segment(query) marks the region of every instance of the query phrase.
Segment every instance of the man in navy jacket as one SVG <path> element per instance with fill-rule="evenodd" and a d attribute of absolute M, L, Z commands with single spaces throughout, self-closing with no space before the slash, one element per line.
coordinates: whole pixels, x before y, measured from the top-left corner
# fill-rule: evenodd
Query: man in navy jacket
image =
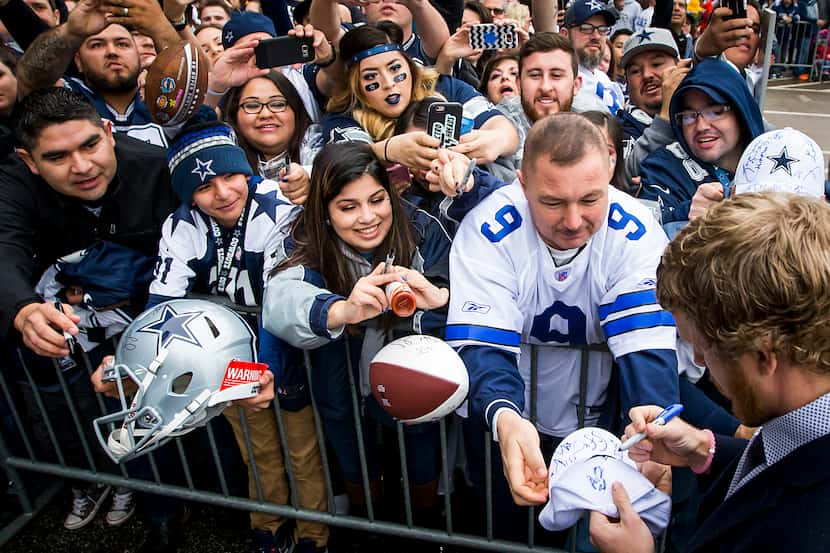
<path fill-rule="evenodd" d="M 741 76 L 724 62 L 716 59 L 706 59 L 693 68 L 679 86 L 672 98 L 670 106 L 670 121 L 677 141 L 657 150 L 643 161 L 641 168 L 642 186 L 641 198 L 661 201 L 663 224 L 689 220 L 693 201 L 702 208 L 728 195 L 735 169 L 743 151 L 750 141 L 763 132 L 763 120 L 758 106 Z"/>

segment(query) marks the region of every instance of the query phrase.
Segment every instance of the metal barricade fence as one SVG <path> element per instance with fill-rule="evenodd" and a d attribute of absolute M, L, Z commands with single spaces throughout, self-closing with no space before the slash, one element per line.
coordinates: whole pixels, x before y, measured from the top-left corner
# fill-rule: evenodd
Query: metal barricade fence
<path fill-rule="evenodd" d="M 818 28 L 815 21 L 800 21 L 784 24 L 780 19 L 776 21 L 774 32 L 777 44 L 775 51 L 775 60 L 772 64 L 772 72 L 777 75 L 786 70 L 792 71 L 794 75 L 798 72 L 805 74 L 809 74 L 815 71 L 817 61 L 816 57 L 818 42 Z"/>
<path fill-rule="evenodd" d="M 304 509 L 298 504 L 297 482 L 289 459 L 285 425 L 277 399 L 272 408 L 279 434 L 290 493 L 290 505 L 280 505 L 265 501 L 244 411 L 239 407 L 241 426 L 257 498 L 235 496 L 230 492 L 220 450 L 210 422 L 206 427 L 211 459 L 216 470 L 219 491 L 197 489 L 182 437 L 173 438 L 185 484 L 176 485 L 165 482 L 153 452 L 145 454 L 153 477 L 149 480 L 135 478 L 124 464 L 109 467 L 97 466 L 95 459 L 99 443 L 91 443 L 83 425 L 91 426 L 92 420 L 83 420 L 60 366 L 55 361 L 54 369 L 83 453 L 84 466 L 74 466 L 68 463 L 38 387 L 30 372 L 26 369 L 27 385 L 42 418 L 55 459 L 40 458 L 14 400 L 16 391 L 0 371 L 1 401 L 7 402 L 22 447 L 13 452 L 9 450 L 5 429 L 0 434 L 0 461 L 21 503 L 22 514 L 0 530 L 0 546 L 11 539 L 57 492 L 59 485 L 52 486 L 33 500 L 27 492 L 21 472 L 51 475 L 57 477 L 125 487 L 137 491 L 248 511 L 254 511 L 334 526 L 487 551 L 516 552 L 536 551 L 553 553 L 561 550 L 537 546 L 534 532 L 537 508 L 528 508 L 528 543 L 505 542 L 494 538 L 492 478 L 504 478 L 501 474 L 493 475 L 490 457 L 493 440 L 489 432 L 485 435 L 486 527 L 485 536 L 457 533 L 453 522 L 452 483 L 453 472 L 448 453 L 447 419 L 440 420 L 440 441 L 441 485 L 443 489 L 443 531 L 414 525 L 403 426 L 399 421 L 395 429 L 400 456 L 400 467 L 405 511 L 403 523 L 380 520 L 373 506 L 368 470 L 360 410 L 361 398 L 350 366 L 351 407 L 357 434 L 358 451 L 367 515 L 365 519 L 335 513 L 331 468 L 324 429 L 313 389 L 309 390 L 322 463 L 328 507 L 327 512 Z M 604 344 L 582 347 L 579 401 L 579 427 L 584 426 L 590 351 L 608 351 Z M 538 402 L 536 395 L 538 347 L 534 345 L 531 349 L 530 375 L 531 385 L 529 409 L 530 419 L 535 422 Z M 310 384 L 312 367 L 309 353 L 305 351 L 305 368 Z M 100 415 L 106 414 L 105 404 L 100 394 L 95 394 Z M 84 355 L 86 378 L 93 370 L 88 357 Z M 571 551 L 576 551 L 575 526 L 571 535 Z M 219 301 L 235 309 L 240 307 Z"/>

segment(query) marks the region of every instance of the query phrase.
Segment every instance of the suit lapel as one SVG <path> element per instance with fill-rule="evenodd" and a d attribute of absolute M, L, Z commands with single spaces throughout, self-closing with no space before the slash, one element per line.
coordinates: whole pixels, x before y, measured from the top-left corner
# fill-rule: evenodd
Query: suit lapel
<path fill-rule="evenodd" d="M 733 528 L 748 521 L 757 520 L 760 513 L 775 508 L 780 496 L 794 488 L 805 488 L 830 477 L 830 467 L 826 462 L 827 455 L 830 454 L 830 436 L 826 436 L 798 449 L 771 467 L 765 470 L 740 488 L 729 499 L 724 499 L 738 463 L 737 458 L 714 484 L 705 497 L 702 506 L 702 513 L 709 513 L 693 537 L 688 551 L 708 551 L 707 544 L 719 539 Z"/>

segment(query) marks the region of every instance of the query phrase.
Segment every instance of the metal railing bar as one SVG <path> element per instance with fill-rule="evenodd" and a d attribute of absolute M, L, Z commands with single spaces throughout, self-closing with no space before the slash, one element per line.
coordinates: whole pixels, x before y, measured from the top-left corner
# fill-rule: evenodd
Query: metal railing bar
<path fill-rule="evenodd" d="M 413 519 L 411 499 L 411 494 L 408 471 L 408 466 L 406 456 L 406 448 L 402 422 L 397 421 L 396 426 L 397 439 L 400 459 L 401 478 L 403 489 L 406 526 L 413 528 Z"/>
<path fill-rule="evenodd" d="M 66 465 L 65 458 L 57 440 L 51 421 L 42 399 L 40 391 L 33 378 L 23 358 L 22 353 L 18 347 L 16 352 L 21 365 L 27 378 L 29 386 L 34 398 L 35 402 L 43 417 L 43 422 L 53 446 L 58 460 L 61 465 Z"/>
<path fill-rule="evenodd" d="M 299 508 L 299 496 L 296 483 L 290 451 L 287 439 L 285 425 L 279 404 L 279 401 L 275 394 L 272 410 L 274 414 L 277 426 L 281 447 L 283 454 L 284 467 L 288 481 L 291 503 L 295 508 Z"/>
<path fill-rule="evenodd" d="M 210 422 L 205 426 L 209 442 L 220 484 L 220 488 L 224 496 L 230 496 L 221 461 L 218 451 L 211 423 Z"/>
<path fill-rule="evenodd" d="M 154 452 L 148 452 L 148 462 L 151 469 L 152 474 L 155 484 L 161 484 L 161 479 L 157 464 L 155 460 L 155 456 Z"/>
<path fill-rule="evenodd" d="M 312 384 L 311 365 L 310 353 L 304 349 L 304 360 L 312 407 L 314 417 L 315 427 L 317 431 L 318 447 L 320 451 L 323 470 L 324 474 L 328 508 L 330 513 L 334 513 L 335 504 L 329 463 L 325 437 L 325 432 L 316 402 Z"/>
<path fill-rule="evenodd" d="M 35 500 L 32 508 L 23 512 L 14 519 L 6 523 L 0 530 L 0 547 L 3 546 L 16 536 L 16 535 L 22 528 L 36 517 L 44 507 L 46 507 L 63 488 L 62 482 L 55 482 L 41 493 Z"/>
<path fill-rule="evenodd" d="M 259 502 L 265 502 L 258 470 L 254 454 L 253 447 L 248 430 L 247 421 L 247 417 L 242 407 L 234 407 L 237 411 L 239 418 L 240 431 L 242 432 L 247 452 L 249 472 L 253 475 L 255 491 Z"/>
<path fill-rule="evenodd" d="M 530 391 L 529 420 L 535 426 L 537 419 L 538 380 L 538 348 L 535 344 L 531 344 L 530 367 Z M 535 535 L 535 512 L 532 506 L 527 509 L 528 521 L 527 520 L 528 543 L 529 547 L 533 547 Z"/>
<path fill-rule="evenodd" d="M 189 489 L 195 489 L 193 481 L 185 451 L 180 437 L 176 437 L 174 441 L 175 441 L 176 445 L 182 465 L 183 470 L 186 481 Z"/>
<path fill-rule="evenodd" d="M 16 427 L 30 458 L 36 459 L 35 453 L 22 422 L 5 378 L 0 370 L 0 388 L 2 388 L 5 400 L 10 410 Z"/>
<path fill-rule="evenodd" d="M 439 426 L 442 470 L 444 491 L 444 502 L 446 530 L 449 535 L 453 534 L 451 495 L 451 486 L 450 481 L 451 471 L 448 460 L 448 450 L 446 424 L 446 417 L 440 419 Z"/>
<path fill-rule="evenodd" d="M 204 491 L 194 491 L 180 486 L 160 485 L 140 480 L 136 481 L 108 473 L 92 474 L 87 470 L 74 468 L 14 457 L 9 457 L 8 463 L 22 470 L 30 470 L 62 477 L 94 481 L 110 485 L 124 485 L 141 492 L 165 495 L 181 499 L 249 511 L 255 510 L 278 515 L 353 529 L 392 535 L 400 537 L 474 548 L 479 550 L 512 553 L 527 553 L 531 551 L 542 553 L 566 553 L 561 549 L 537 547 L 529 550 L 526 545 L 498 540 L 485 541 L 477 536 L 462 534 L 449 535 L 436 530 L 409 528 L 403 524 L 381 521 L 368 522 L 364 519 L 348 516 L 336 516 L 325 512 L 309 510 L 297 510 L 289 506 L 269 503 L 261 504 L 251 499 L 235 497 Z"/>
<path fill-rule="evenodd" d="M 486 521 L 486 535 L 488 540 L 493 540 L 493 504 L 492 461 L 491 457 L 492 453 L 492 432 L 486 431 L 484 435 L 485 471 L 485 499 Z"/>
<path fill-rule="evenodd" d="M 358 448 L 358 453 L 361 470 L 361 474 L 368 520 L 375 521 L 373 501 L 368 473 L 368 466 L 366 457 L 365 444 L 363 437 L 363 432 L 357 386 L 355 382 L 351 357 L 350 342 L 346 335 L 344 338 L 346 356 L 348 377 L 350 386 L 353 412 Z"/>
<path fill-rule="evenodd" d="M 84 431 L 81 425 L 77 410 L 75 406 L 74 400 L 71 396 L 68 386 L 56 359 L 52 359 L 52 363 L 56 372 L 66 403 L 77 432 L 78 436 L 89 466 L 92 471 L 98 471 Z"/>
<path fill-rule="evenodd" d="M 87 352 L 81 349 L 81 354 L 84 362 L 88 377 L 92 378 L 93 370 L 91 361 Z M 99 407 L 99 410 L 102 416 L 108 414 L 105 403 L 104 404 L 103 394 L 96 392 L 95 394 L 96 401 Z M 118 464 L 118 467 L 121 473 L 125 476 L 129 475 L 125 464 Z M 114 431 L 115 427 L 114 423 L 109 423 L 108 426 L 110 432 Z"/>

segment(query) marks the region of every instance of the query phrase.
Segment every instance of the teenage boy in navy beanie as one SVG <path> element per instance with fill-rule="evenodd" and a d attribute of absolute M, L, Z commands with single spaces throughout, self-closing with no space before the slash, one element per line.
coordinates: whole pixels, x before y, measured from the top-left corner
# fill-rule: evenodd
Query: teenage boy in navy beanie
<path fill-rule="evenodd" d="M 182 205 L 164 222 L 154 280 L 150 286 L 149 306 L 194 292 L 227 297 L 235 304 L 248 307 L 260 306 L 268 273 L 285 258 L 284 242 L 289 236 L 291 224 L 301 210 L 284 197 L 277 182 L 255 176 L 230 127 L 216 120 L 212 110 L 204 106 L 173 140 L 167 155 L 172 185 Z M 302 360 L 302 352 L 289 347 L 259 327 L 259 359 L 271 368 L 260 379 L 261 387 L 280 385 L 278 396 L 301 507 L 326 511 L 327 504 L 322 467 Z M 257 410 L 247 409 L 244 413 L 264 500 L 270 503 L 288 504 L 289 492 L 283 453 L 274 415 L 269 409 Z M 282 517 L 252 511 L 253 550 L 290 551 L 294 545 L 289 523 Z M 329 531 L 326 525 L 297 521 L 299 541 L 293 551 L 325 551 Z M 243 459 L 248 463 L 248 450 L 242 429 L 241 410 L 234 406 L 224 412 L 231 424 Z M 250 498 L 258 498 L 254 475 L 249 473 Z"/>

